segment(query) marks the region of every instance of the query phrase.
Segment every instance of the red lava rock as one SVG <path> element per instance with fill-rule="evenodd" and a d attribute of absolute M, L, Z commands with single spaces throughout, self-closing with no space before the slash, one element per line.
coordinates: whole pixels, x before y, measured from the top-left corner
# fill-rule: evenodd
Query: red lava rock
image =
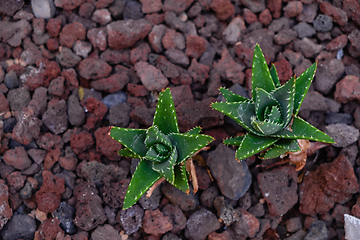
<path fill-rule="evenodd" d="M 43 114 L 42 119 L 44 125 L 55 134 L 59 134 L 64 132 L 67 130 L 68 124 L 67 105 L 65 100 L 59 100 L 61 101 L 55 100 L 54 99 L 49 102 L 47 111 Z"/>
<path fill-rule="evenodd" d="M 283 84 L 293 76 L 292 67 L 290 63 L 284 59 L 279 61 L 278 61 L 273 64 L 275 65 L 279 78 L 280 82 Z"/>
<path fill-rule="evenodd" d="M 91 97 L 81 102 L 81 105 L 90 113 L 87 117 L 86 124 L 82 127 L 86 130 L 89 130 L 94 128 L 97 123 L 102 120 L 108 110 L 106 105 L 100 101 L 92 97 Z"/>
<path fill-rule="evenodd" d="M 180 131 L 185 132 L 191 129 L 196 126 L 201 126 L 205 129 L 213 127 L 217 125 L 221 125 L 223 121 L 223 116 L 218 112 L 213 110 L 209 107 L 211 103 L 216 101 L 215 98 L 210 98 L 200 101 L 184 101 L 179 104 L 176 108 L 177 115 Z"/>
<path fill-rule="evenodd" d="M 121 72 L 123 73 L 116 73 L 107 78 L 105 78 L 99 79 L 90 83 L 91 88 L 93 88 L 96 90 L 112 93 L 117 92 L 123 89 L 124 87 L 130 80 L 127 73 L 125 72 Z"/>
<path fill-rule="evenodd" d="M 353 215 L 355 217 L 359 218 L 360 216 L 360 198 L 357 198 L 356 204 L 352 206 L 351 211 L 351 215 Z"/>
<path fill-rule="evenodd" d="M 110 64 L 117 64 L 122 63 L 125 65 L 130 65 L 130 54 L 128 50 L 115 50 L 107 48 L 100 56 L 100 60 L 101 59 Z"/>
<path fill-rule="evenodd" d="M 13 214 L 12 209 L 10 208 L 8 200 L 9 200 L 9 196 L 8 187 L 3 179 L 0 179 L 0 201 L 2 204 L 0 210 L 1 219 L 0 220 L 0 230 L 1 230 L 11 217 Z"/>
<path fill-rule="evenodd" d="M 61 150 L 58 148 L 57 148 L 53 150 L 50 150 L 47 154 L 44 159 L 44 169 L 50 171 L 51 169 L 58 160 L 60 155 L 61 155 Z"/>
<path fill-rule="evenodd" d="M 232 226 L 232 228 L 236 234 L 244 235 L 244 236 L 248 237 L 253 238 L 257 232 L 258 232 L 260 227 L 260 223 L 258 219 L 253 215 L 245 210 L 241 208 L 237 208 L 241 213 L 241 217 L 239 221 L 235 222 Z"/>
<path fill-rule="evenodd" d="M 203 54 L 206 49 L 206 47 L 207 41 L 203 38 L 198 36 L 190 35 L 186 37 L 186 52 L 185 52 L 189 57 L 197 59 Z"/>
<path fill-rule="evenodd" d="M 61 32 L 60 33 L 60 45 L 65 46 L 71 49 L 74 43 L 78 40 L 85 40 L 86 35 L 86 31 L 82 24 L 77 22 L 73 22 L 73 23 L 68 24 L 62 28 Z"/>
<path fill-rule="evenodd" d="M 96 150 L 100 153 L 104 155 L 111 160 L 114 161 L 120 160 L 120 156 L 118 152 L 121 148 L 122 144 L 117 141 L 116 141 L 109 136 L 110 127 L 104 127 L 96 130 L 94 134 L 96 141 Z"/>
<path fill-rule="evenodd" d="M 150 13 L 154 13 L 159 12 L 162 8 L 163 5 L 161 0 L 140 0 L 140 1 L 142 4 L 142 12 L 146 14 Z"/>
<path fill-rule="evenodd" d="M 96 79 L 103 78 L 108 76 L 112 70 L 111 66 L 108 64 L 103 60 L 99 59 L 88 58 L 83 60 L 82 60 L 78 66 L 79 71 L 78 71 L 80 76 L 86 79 Z"/>
<path fill-rule="evenodd" d="M 61 136 L 52 134 L 48 132 L 40 136 L 36 142 L 36 143 L 38 146 L 39 147 L 46 150 L 47 151 L 58 148 L 62 148 L 63 144 L 63 142 Z"/>
<path fill-rule="evenodd" d="M 131 50 L 130 55 L 130 60 L 132 64 L 134 64 L 139 61 L 145 61 L 145 63 L 148 59 L 148 55 L 151 51 L 149 44 L 145 43 L 143 43 L 141 44 L 135 48 Z"/>
<path fill-rule="evenodd" d="M 267 3 L 267 8 L 271 11 L 274 18 L 279 18 L 281 16 L 282 2 L 281 0 L 268 0 Z"/>
<path fill-rule="evenodd" d="M 302 13 L 303 9 L 303 5 L 301 1 L 290 1 L 292 2 L 288 2 L 288 4 L 283 8 L 284 12 L 284 15 L 289 18 L 294 17 Z"/>
<path fill-rule="evenodd" d="M 54 51 L 58 49 L 59 49 L 59 40 L 56 38 L 51 38 L 47 41 L 46 45 L 49 51 Z"/>
<path fill-rule="evenodd" d="M 101 27 L 103 28 L 94 28 L 90 29 L 87 33 L 87 37 L 90 41 L 92 44 L 94 48 L 98 48 L 102 51 L 104 51 L 107 47 L 107 32 L 105 27 Z"/>
<path fill-rule="evenodd" d="M 55 0 L 54 3 L 56 7 L 63 8 L 65 10 L 70 11 L 76 8 L 81 5 L 81 4 L 85 2 L 85 0 Z"/>
<path fill-rule="evenodd" d="M 161 40 L 161 42 L 164 48 L 167 49 L 176 48 L 181 50 L 185 48 L 185 40 L 182 34 L 178 32 L 177 32 L 173 29 L 169 29 L 167 28 L 164 35 Z"/>
<path fill-rule="evenodd" d="M 164 56 L 160 55 L 156 62 L 156 68 L 160 70 L 164 75 L 167 78 L 174 79 L 178 77 L 179 77 L 180 72 L 179 74 L 178 66 L 177 66 L 169 61 Z"/>
<path fill-rule="evenodd" d="M 91 18 L 92 21 L 100 24 L 101 25 L 105 25 L 111 22 L 111 15 L 109 11 L 110 10 L 104 9 L 98 9 L 94 11 Z"/>
<path fill-rule="evenodd" d="M 35 194 L 36 202 L 39 210 L 44 212 L 47 213 L 51 213 L 53 212 L 59 207 L 61 198 L 61 194 L 65 192 L 65 179 L 52 174 L 50 171 L 44 171 L 42 172 L 43 182 L 41 187 Z"/>
<path fill-rule="evenodd" d="M 8 175 L 6 179 L 8 184 L 10 188 L 10 192 L 16 193 L 15 192 L 20 190 L 24 185 L 27 178 L 27 177 L 21 174 L 22 173 L 18 171 L 14 171 Z"/>
<path fill-rule="evenodd" d="M 163 208 L 162 211 L 163 215 L 171 220 L 172 227 L 171 232 L 175 233 L 182 230 L 186 227 L 187 220 L 184 214 L 180 208 L 178 207 L 180 206 L 170 204 L 166 204 Z"/>
<path fill-rule="evenodd" d="M 145 20 L 146 20 L 152 24 L 153 26 L 163 23 L 165 18 L 165 14 L 151 13 L 153 14 L 148 14 L 145 16 Z"/>
<path fill-rule="evenodd" d="M 264 26 L 268 26 L 271 22 L 272 21 L 272 17 L 269 9 L 267 7 L 265 10 L 260 13 L 259 18 L 259 22 L 263 24 Z"/>
<path fill-rule="evenodd" d="M 244 8 L 243 11 L 243 16 L 246 23 L 250 24 L 258 21 L 257 15 L 251 12 L 248 8 Z"/>
<path fill-rule="evenodd" d="M 359 186 L 352 166 L 345 156 L 341 155 L 333 161 L 334 162 L 321 164 L 314 172 L 310 172 L 308 175 L 304 176 L 303 181 L 300 186 L 299 196 L 300 202 L 300 212 L 304 214 L 314 216 L 317 214 L 323 214 L 327 212 L 333 207 L 335 203 L 343 204 L 349 200 L 353 195 L 359 191 Z"/>
<path fill-rule="evenodd" d="M 12 138 L 17 141 L 25 145 L 28 145 L 33 139 L 37 139 L 40 133 L 40 127 L 42 124 L 41 120 L 33 116 L 33 110 L 28 108 L 23 108 L 18 114 L 16 117 L 17 119 L 17 123 L 14 128 L 13 131 Z"/>
<path fill-rule="evenodd" d="M 114 0 L 96 0 L 95 4 L 94 2 L 95 7 L 99 9 L 104 8 L 105 8 L 110 5 L 110 4 L 114 2 Z"/>
<path fill-rule="evenodd" d="M 333 21 L 342 26 L 346 25 L 348 21 L 348 19 L 347 15 L 342 9 L 338 8 L 327 2 L 321 2 L 319 6 L 320 10 L 323 14 L 331 17 Z"/>
<path fill-rule="evenodd" d="M 199 64 L 195 58 L 191 61 L 191 64 L 189 68 L 188 69 L 189 74 L 190 74 L 194 81 L 194 82 L 198 82 L 202 85 L 204 85 L 207 78 L 208 80 L 209 76 L 209 67 L 200 63 Z"/>
<path fill-rule="evenodd" d="M 160 235 L 165 233 L 169 231 L 173 228 L 170 218 L 165 216 L 164 215 L 159 209 L 154 209 L 156 210 L 146 210 L 142 220 L 142 226 L 145 233 L 155 235 Z"/>
<path fill-rule="evenodd" d="M 344 103 L 355 100 L 359 100 L 360 98 L 360 85 L 359 78 L 355 76 L 349 75 L 347 75 L 340 81 L 336 84 L 336 89 L 334 94 L 334 98 L 337 102 Z"/>
<path fill-rule="evenodd" d="M 60 156 L 58 159 L 58 161 L 61 167 L 67 170 L 71 171 L 75 170 L 78 162 L 76 155 L 71 148 L 72 147 L 66 147 L 65 152 L 65 156 Z"/>
<path fill-rule="evenodd" d="M 148 35 L 148 40 L 151 47 L 155 52 L 161 52 L 163 48 L 161 41 L 161 39 L 162 39 L 166 29 L 167 29 L 165 25 L 160 24 L 160 25 L 154 25 L 151 31 Z"/>
<path fill-rule="evenodd" d="M 344 35 L 341 35 L 332 40 L 331 42 L 326 45 L 326 49 L 330 51 L 337 51 L 345 47 L 348 41 L 347 35 L 343 34 Z"/>
<path fill-rule="evenodd" d="M 232 57 L 230 55 L 227 49 L 225 48 L 221 54 L 221 58 L 218 62 L 213 64 L 214 69 L 215 73 L 219 74 L 222 78 L 232 81 L 235 84 L 242 84 L 246 75 L 242 72 L 245 68 L 245 66 L 234 61 Z"/>
<path fill-rule="evenodd" d="M 207 237 L 208 240 L 231 240 L 233 239 L 230 233 L 228 232 L 230 231 L 224 231 L 220 233 L 214 232 L 210 233 Z"/>
<path fill-rule="evenodd" d="M 65 94 L 65 81 L 64 77 L 57 77 L 51 81 L 49 86 L 48 89 L 49 94 L 56 96 L 61 97 Z"/>
<path fill-rule="evenodd" d="M 58 239 L 57 237 L 58 233 L 64 233 L 64 232 L 60 227 L 60 222 L 58 218 L 49 218 L 47 219 L 41 223 L 38 229 L 35 234 L 35 235 L 39 237 L 39 239 Z"/>
<path fill-rule="evenodd" d="M 132 83 L 128 83 L 127 86 L 127 92 L 128 92 L 132 95 L 136 97 L 144 96 L 148 95 L 149 92 L 148 91 L 143 85 L 137 85 Z"/>
<path fill-rule="evenodd" d="M 337 204 L 333 210 L 332 215 L 331 213 L 331 217 L 335 219 L 337 222 L 344 223 L 344 214 L 350 214 L 350 210 L 349 207 L 343 206 L 339 204 Z"/>
<path fill-rule="evenodd" d="M 190 85 L 179 85 L 181 86 L 170 87 L 175 107 L 181 103 L 181 102 L 189 100 L 194 100 L 193 94 L 192 94 L 191 90 Z"/>
<path fill-rule="evenodd" d="M 342 10 L 344 10 L 346 12 L 347 16 L 350 16 L 354 22 L 358 25 L 360 25 L 360 16 L 358 13 L 360 10 L 360 4 L 355 0 L 344 0 L 342 3 Z"/>
<path fill-rule="evenodd" d="M 70 135 L 70 145 L 73 151 L 77 154 L 83 153 L 85 151 L 90 148 L 94 145 L 94 140 L 91 134 L 86 131 L 85 131 L 78 133 L 74 133 Z"/>
<path fill-rule="evenodd" d="M 234 14 L 235 12 L 235 10 L 233 4 L 228 0 L 212 0 L 211 3 L 210 8 L 214 11 L 216 16 L 220 21 L 224 21 Z"/>
<path fill-rule="evenodd" d="M 55 38 L 57 38 L 59 35 L 61 28 L 62 23 L 61 19 L 57 18 L 52 18 L 51 20 L 50 18 L 46 25 L 46 29 L 50 37 Z"/>
<path fill-rule="evenodd" d="M 81 180 L 77 180 L 73 195 L 77 198 L 76 209 L 76 216 L 74 222 L 79 228 L 83 230 L 88 231 L 95 228 L 99 225 L 101 225 L 107 220 L 104 210 L 102 206 L 102 201 L 98 194 L 97 188 L 93 184 L 85 182 Z"/>
<path fill-rule="evenodd" d="M 81 5 L 79 8 L 79 12 L 78 12 L 80 16 L 86 18 L 90 18 L 95 8 L 95 7 L 92 3 L 88 2 L 86 2 L 82 4 Z"/>
<path fill-rule="evenodd" d="M 38 73 L 38 75 L 34 77 L 39 77 L 41 82 L 44 87 L 48 87 L 50 83 L 51 80 L 59 76 L 59 75 L 61 71 L 60 66 L 55 61 L 39 60 L 41 61 L 37 62 L 37 66 L 39 67 L 39 70 L 35 70 L 35 73 Z M 31 90 L 34 90 L 39 87 L 38 85 L 36 88 L 35 88 Z M 29 81 L 29 79 L 26 80 Z"/>
<path fill-rule="evenodd" d="M 78 88 L 79 84 L 77 77 L 77 75 L 76 71 L 72 68 L 62 69 L 61 76 L 63 76 L 64 77 L 66 81 L 65 83 L 67 88 L 71 91 Z"/>
<path fill-rule="evenodd" d="M 104 181 L 104 187 L 101 189 L 101 193 L 103 201 L 111 207 L 114 208 L 120 208 L 123 206 L 123 202 L 130 182 L 130 179 L 123 179 L 121 180 L 116 182 Z"/>
<path fill-rule="evenodd" d="M 140 78 L 142 83 L 148 91 L 154 91 L 152 90 L 160 91 L 165 88 L 168 84 L 169 83 L 168 81 L 161 72 L 160 70 L 153 66 L 148 64 L 147 62 L 140 61 L 135 64 L 134 68 Z"/>
<path fill-rule="evenodd" d="M 110 47 L 114 49 L 121 49 L 130 47 L 134 45 L 138 41 L 146 37 L 151 30 L 152 27 L 150 23 L 143 19 L 135 20 L 130 19 L 128 20 L 121 20 L 111 23 L 106 26 L 108 35 L 108 42 Z"/>
<path fill-rule="evenodd" d="M 269 210 L 270 214 L 274 216 L 281 216 L 289 210 L 298 202 L 297 187 L 297 173 L 294 166 L 284 166 L 283 167 L 277 168 L 273 170 L 258 174 L 257 177 L 260 189 L 267 203 Z"/>
<path fill-rule="evenodd" d="M 0 113 L 4 113 L 9 111 L 9 105 L 8 101 L 3 93 L 0 92 Z"/>
<path fill-rule="evenodd" d="M 178 13 L 179 13 L 187 9 L 193 2 L 193 0 L 182 0 L 178 1 L 174 0 L 165 0 L 163 4 L 163 10 L 164 12 L 171 11 Z"/>

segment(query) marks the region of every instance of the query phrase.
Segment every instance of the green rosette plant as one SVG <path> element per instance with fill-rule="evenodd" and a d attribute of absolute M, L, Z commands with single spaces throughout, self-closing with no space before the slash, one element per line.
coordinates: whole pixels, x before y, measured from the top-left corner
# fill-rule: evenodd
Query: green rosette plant
<path fill-rule="evenodd" d="M 126 157 L 139 158 L 140 162 L 137 167 L 131 179 L 123 204 L 123 209 L 127 209 L 136 203 L 141 196 L 160 179 L 163 178 L 168 182 L 177 188 L 185 192 L 189 190 L 188 177 L 184 161 L 190 158 L 208 144 L 214 140 L 211 136 L 200 134 L 201 128 L 197 127 L 185 133 L 180 134 L 173 100 L 169 87 L 160 93 L 153 121 L 153 125 L 147 129 L 131 129 L 116 127 L 111 127 L 110 136 L 122 144 L 125 148 L 119 150 L 119 154 Z"/>
<path fill-rule="evenodd" d="M 252 72 L 252 98 L 250 99 L 237 95 L 224 88 L 219 89 L 226 101 L 213 103 L 212 107 L 239 123 L 248 132 L 244 135 L 225 140 L 223 144 L 239 146 L 236 152 L 236 159 L 241 160 L 263 151 L 260 157 L 266 159 L 278 157 L 285 153 L 301 151 L 297 139 L 304 139 L 328 143 L 334 143 L 333 139 L 313 126 L 297 116 L 302 103 L 314 77 L 317 65 L 316 62 L 297 78 L 293 77 L 283 85 L 280 84 L 279 78 L 276 69 L 273 64 L 270 71 L 266 62 L 260 46 L 256 44 L 253 55 Z"/>

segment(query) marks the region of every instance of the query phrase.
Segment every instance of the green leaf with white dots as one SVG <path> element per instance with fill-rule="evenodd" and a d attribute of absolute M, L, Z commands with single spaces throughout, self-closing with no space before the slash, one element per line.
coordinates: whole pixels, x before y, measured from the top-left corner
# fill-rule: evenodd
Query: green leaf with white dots
<path fill-rule="evenodd" d="M 241 143 L 244 137 L 244 135 L 242 136 L 238 136 L 224 140 L 223 143 L 223 144 L 228 145 L 232 145 L 239 146 Z"/>
<path fill-rule="evenodd" d="M 274 83 L 276 88 L 280 87 L 281 86 L 280 82 L 276 68 L 274 64 L 272 64 L 270 70 L 270 74 Z"/>
<path fill-rule="evenodd" d="M 269 147 L 275 143 L 279 138 L 268 137 L 260 136 L 253 134 L 249 132 L 244 137 L 242 142 L 239 146 L 236 152 L 236 158 L 237 160 L 241 160 L 249 157 Z"/>
<path fill-rule="evenodd" d="M 294 109 L 293 113 L 296 117 L 300 109 L 302 103 L 309 89 L 313 79 L 314 78 L 317 66 L 317 63 L 314 63 L 313 65 L 306 70 L 297 78 L 296 77 L 295 85 L 296 91 L 295 89 Z"/>
<path fill-rule="evenodd" d="M 173 185 L 177 188 L 184 192 L 188 190 L 189 190 L 188 180 L 186 168 L 185 164 L 181 165 L 176 165 L 174 169 L 175 176 L 175 180 Z"/>
<path fill-rule="evenodd" d="M 293 152 L 300 151 L 301 149 L 296 139 L 280 139 L 273 145 L 275 146 L 287 150 L 285 151 Z"/>
<path fill-rule="evenodd" d="M 254 52 L 252 66 L 252 98 L 256 100 L 256 90 L 257 88 L 261 88 L 268 92 L 270 92 L 274 90 L 275 89 L 275 85 L 270 73 L 269 69 L 264 56 L 260 47 L 257 43 L 254 50 Z"/>
<path fill-rule="evenodd" d="M 264 153 L 261 153 L 259 156 L 260 159 L 271 159 L 276 158 L 287 152 L 287 150 L 279 147 L 274 147 L 276 146 L 272 147 Z"/>
<path fill-rule="evenodd" d="M 151 163 L 147 161 L 141 160 L 134 173 L 132 177 L 125 197 L 123 205 L 123 209 L 126 209 L 134 205 L 140 198 L 155 182 L 161 178 L 161 175 L 152 169 Z"/>
<path fill-rule="evenodd" d="M 291 127 L 291 130 L 287 129 L 284 129 L 271 136 L 276 137 L 291 139 L 305 139 L 327 143 L 335 143 L 335 141 L 329 136 L 316 128 L 302 119 L 298 117 L 294 117 L 293 123 Z"/>
<path fill-rule="evenodd" d="M 140 156 L 135 154 L 136 153 L 133 153 L 130 149 L 126 148 L 122 148 L 124 149 L 120 149 L 118 152 L 119 155 L 130 158 L 140 158 Z"/>
<path fill-rule="evenodd" d="M 231 118 L 238 123 L 247 130 L 255 134 L 262 135 L 261 133 L 256 131 L 253 127 L 251 123 L 251 119 L 250 118 L 255 115 L 255 104 L 252 102 L 236 102 L 232 103 L 226 102 L 216 102 L 211 105 L 214 109 L 215 109 L 226 115 Z"/>
<path fill-rule="evenodd" d="M 219 90 L 227 102 L 245 102 L 243 101 L 247 102 L 251 100 L 250 99 L 243 97 L 234 93 L 229 90 L 222 87 Z"/>
<path fill-rule="evenodd" d="M 158 173 L 168 181 L 169 183 L 174 184 L 175 177 L 174 174 L 174 166 L 175 166 L 178 155 L 177 149 L 175 148 L 173 148 L 173 150 L 170 156 L 166 161 L 160 162 L 152 162 L 152 169 Z"/>
<path fill-rule="evenodd" d="M 110 135 L 111 137 L 119 142 L 131 151 L 137 155 L 138 155 L 142 157 L 146 156 L 147 148 L 145 144 L 144 141 L 146 137 L 146 129 L 131 129 L 116 127 L 112 127 L 110 131 Z"/>
<path fill-rule="evenodd" d="M 178 124 L 175 108 L 172 96 L 169 88 L 167 88 L 160 93 L 159 96 L 157 105 L 153 121 L 153 125 L 157 126 L 160 131 L 164 134 L 166 135 L 170 133 L 179 133 L 179 129 Z"/>
<path fill-rule="evenodd" d="M 195 127 L 186 132 L 185 134 L 200 134 L 201 130 L 202 131 L 201 127 L 197 126 L 198 127 Z"/>
<path fill-rule="evenodd" d="M 207 145 L 214 140 L 214 138 L 210 136 L 201 134 L 196 135 L 192 134 L 185 134 L 173 133 L 168 135 L 169 138 L 177 149 L 178 153 L 177 165 L 181 163 L 190 157 L 199 150 L 206 146 Z"/>
<path fill-rule="evenodd" d="M 268 115 L 266 110 L 272 109 L 272 107 L 281 107 L 277 100 L 269 93 L 264 90 L 260 88 L 256 89 L 256 96 L 257 96 L 255 100 L 255 110 L 256 116 L 258 120 L 263 121 L 267 119 L 271 116 L 270 113 L 269 114 L 270 116 L 266 116 Z"/>

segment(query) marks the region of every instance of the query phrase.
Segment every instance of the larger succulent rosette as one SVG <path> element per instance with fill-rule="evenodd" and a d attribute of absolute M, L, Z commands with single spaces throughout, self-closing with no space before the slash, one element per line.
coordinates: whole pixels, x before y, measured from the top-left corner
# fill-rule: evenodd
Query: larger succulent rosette
<path fill-rule="evenodd" d="M 125 147 L 119 151 L 119 154 L 128 157 L 139 158 L 140 162 L 135 171 L 130 182 L 129 187 L 124 200 L 123 208 L 125 209 L 130 207 L 157 181 L 162 178 L 182 191 L 186 191 L 189 189 L 186 168 L 184 162 L 198 151 L 214 140 L 211 136 L 200 134 L 201 128 L 197 127 L 185 133 L 180 133 L 173 101 L 169 88 L 159 94 L 158 102 L 152 126 L 147 129 L 132 129 L 112 127 L 110 132 L 110 136 L 120 142 Z"/>
<path fill-rule="evenodd" d="M 329 143 L 334 143 L 333 139 L 297 116 L 302 103 L 314 77 L 316 68 L 316 63 L 309 68 L 297 78 L 293 77 L 281 86 L 276 70 L 274 66 L 269 70 L 263 54 L 258 44 L 255 45 L 252 67 L 252 99 L 248 99 L 244 97 L 237 95 L 224 88 L 220 88 L 220 91 L 223 95 L 226 101 L 213 103 L 212 107 L 230 117 L 248 131 L 245 135 L 225 140 L 224 144 L 238 145 L 239 147 L 236 152 L 236 159 L 240 160 L 251 156 L 263 150 L 270 148 L 260 157 L 265 158 L 272 158 L 277 157 L 287 152 L 295 152 L 301 150 L 296 139 L 305 139 Z"/>

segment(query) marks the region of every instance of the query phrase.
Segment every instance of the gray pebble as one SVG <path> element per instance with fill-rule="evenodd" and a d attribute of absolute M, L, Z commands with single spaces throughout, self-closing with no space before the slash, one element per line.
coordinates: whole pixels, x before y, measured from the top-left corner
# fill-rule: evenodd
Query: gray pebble
<path fill-rule="evenodd" d="M 127 99 L 127 97 L 126 93 L 125 93 L 121 91 L 111 94 L 108 95 L 101 100 L 107 107 L 109 109 L 113 106 L 122 103 L 126 103 Z"/>
<path fill-rule="evenodd" d="M 333 144 L 333 146 L 338 147 L 346 147 L 357 141 L 359 137 L 359 131 L 357 128 L 341 123 L 337 123 L 339 124 L 332 124 L 325 127 L 325 130 L 328 135 L 333 138 L 333 139 L 336 143 Z"/>
<path fill-rule="evenodd" d="M 36 223 L 35 218 L 32 217 L 26 214 L 16 214 L 18 215 L 13 215 L 8 222 L 4 227 L 1 232 L 1 235 L 4 240 L 25 239 L 34 239 L 34 234 L 36 230 Z"/>
<path fill-rule="evenodd" d="M 331 30 L 333 26 L 332 20 L 331 17 L 327 16 L 328 15 L 319 14 L 313 22 L 313 25 L 316 30 L 322 32 L 327 32 Z"/>
<path fill-rule="evenodd" d="M 4 81 L 6 87 L 10 89 L 18 88 L 20 84 L 20 82 L 15 72 L 16 71 L 12 71 L 8 72 L 5 76 Z"/>
<path fill-rule="evenodd" d="M 310 228 L 307 234 L 304 239 L 305 240 L 327 240 L 329 236 L 329 233 L 326 226 L 325 222 L 318 220 L 320 221 L 315 221 L 312 223 Z"/>

